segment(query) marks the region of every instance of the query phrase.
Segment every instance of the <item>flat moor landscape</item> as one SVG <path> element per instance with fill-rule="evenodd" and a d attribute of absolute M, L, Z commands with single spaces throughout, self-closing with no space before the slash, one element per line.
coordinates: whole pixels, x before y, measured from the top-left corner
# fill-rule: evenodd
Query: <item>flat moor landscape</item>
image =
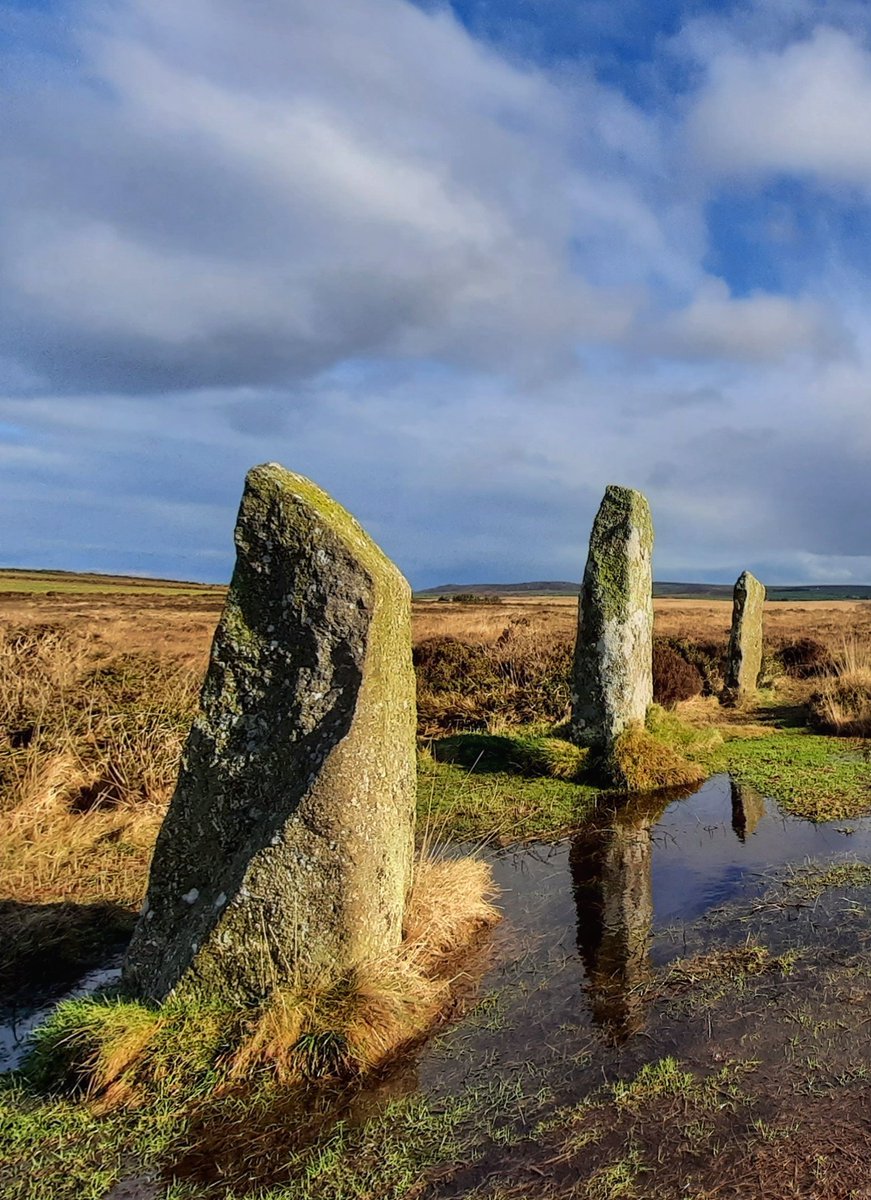
<path fill-rule="evenodd" d="M 137 1099 L 133 1058 L 117 1062 L 101 1090 L 46 1095 L 39 1082 L 39 1034 L 24 1075 L 0 1092 L 2 1194 L 13 1200 L 77 1197 L 279 1197 L 291 1200 L 472 1196 L 494 1200 L 525 1197 L 662 1197 L 867 1195 L 861 1147 L 868 1121 L 862 1023 L 852 1018 L 871 998 L 867 937 L 871 792 L 868 763 L 871 603 L 859 599 L 767 602 L 763 672 L 755 699 L 727 709 L 718 700 L 732 608 L 726 599 L 656 599 L 652 728 L 685 766 L 684 786 L 657 792 L 658 763 L 642 762 L 638 798 L 609 796 L 562 734 L 578 602 L 569 595 L 416 599 L 413 619 L 418 695 L 418 839 L 438 856 L 474 849 L 492 867 L 501 919 L 456 963 L 438 1025 L 363 1077 L 282 1089 L 266 1078 L 243 1095 L 225 1083 L 198 1098 L 183 1087 L 184 1064 L 167 1064 L 160 1085 Z M 113 978 L 143 898 L 153 844 L 172 791 L 226 589 L 167 581 L 9 572 L 0 581 L 0 663 L 4 737 L 0 758 L 0 967 L 7 1067 L 19 1061 L 34 1016 L 74 986 L 97 986 Z"/>

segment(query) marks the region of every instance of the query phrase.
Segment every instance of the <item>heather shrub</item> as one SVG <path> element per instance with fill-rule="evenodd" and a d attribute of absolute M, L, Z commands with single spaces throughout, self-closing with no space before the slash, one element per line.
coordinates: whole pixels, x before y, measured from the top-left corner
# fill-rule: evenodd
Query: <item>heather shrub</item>
<path fill-rule="evenodd" d="M 819 640 L 809 637 L 803 637 L 787 642 L 779 648 L 778 655 L 784 671 L 789 677 L 803 679 L 830 674 L 834 670 L 831 652 L 827 646 Z"/>
<path fill-rule="evenodd" d="M 701 694 L 704 683 L 702 675 L 696 666 L 686 660 L 674 646 L 666 639 L 656 638 L 653 644 L 653 688 L 654 702 L 671 709 L 679 702 Z"/>
<path fill-rule="evenodd" d="M 453 637 L 443 636 L 426 639 L 414 647 L 413 659 L 419 683 L 423 683 L 429 691 L 440 693 L 456 691 L 469 687 L 476 689 L 493 687 L 499 683 L 499 677 L 492 660 L 491 647 L 481 643 L 471 644 Z"/>
<path fill-rule="evenodd" d="M 469 644 L 453 638 L 432 638 L 420 643 L 413 652 L 418 684 L 418 713 L 420 733 L 429 736 L 464 729 L 488 729 L 495 725 L 555 724 L 565 719 L 569 711 L 572 646 L 566 638 L 536 630 L 522 617 L 511 622 L 494 642 Z"/>
<path fill-rule="evenodd" d="M 703 681 L 702 694 L 707 695 L 719 695 L 724 685 L 728 643 L 725 639 L 718 641 L 694 641 L 683 638 L 669 638 L 664 640 L 684 658 L 686 662 L 697 669 Z"/>

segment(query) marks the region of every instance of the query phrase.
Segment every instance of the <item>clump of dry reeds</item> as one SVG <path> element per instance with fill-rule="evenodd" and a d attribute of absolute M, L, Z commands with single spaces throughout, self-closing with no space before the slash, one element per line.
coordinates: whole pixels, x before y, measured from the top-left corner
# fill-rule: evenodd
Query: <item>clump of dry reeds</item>
<path fill-rule="evenodd" d="M 812 724 L 823 731 L 849 737 L 871 737 L 871 643 L 853 639 L 842 643 L 840 648 L 832 653 L 832 674 L 823 677 L 819 688 L 811 697 L 808 704 L 808 715 Z"/>

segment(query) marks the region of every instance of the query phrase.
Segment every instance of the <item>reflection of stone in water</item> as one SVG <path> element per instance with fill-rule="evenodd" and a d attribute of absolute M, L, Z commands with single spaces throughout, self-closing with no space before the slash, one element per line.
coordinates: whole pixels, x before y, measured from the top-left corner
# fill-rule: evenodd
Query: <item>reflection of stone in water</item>
<path fill-rule="evenodd" d="M 731 783 L 732 827 L 740 841 L 744 842 L 748 836 L 752 835 L 765 813 L 765 799 L 763 795 L 750 785 L 732 780 Z"/>
<path fill-rule="evenodd" d="M 578 949 L 586 970 L 593 1020 L 605 1029 L 610 1039 L 619 1044 L 643 1027 L 646 1007 L 642 988 L 649 975 L 649 941 L 653 918 L 651 867 L 652 857 L 651 827 L 658 821 L 665 806 L 662 800 L 653 803 L 649 800 L 631 803 L 613 814 L 609 824 L 598 826 L 577 836 L 571 846 L 570 861 L 577 912 Z"/>

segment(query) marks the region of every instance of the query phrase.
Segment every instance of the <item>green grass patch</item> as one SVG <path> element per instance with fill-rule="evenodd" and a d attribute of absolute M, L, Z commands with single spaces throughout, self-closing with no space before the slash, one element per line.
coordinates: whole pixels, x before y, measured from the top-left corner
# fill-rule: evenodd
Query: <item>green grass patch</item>
<path fill-rule="evenodd" d="M 805 733 L 783 731 L 764 738 L 738 739 L 726 743 L 720 756 L 722 764 L 738 781 L 750 784 L 764 794 L 776 799 L 785 810 L 813 821 L 851 818 L 867 813 L 871 807 L 871 772 L 865 743 Z"/>
<path fill-rule="evenodd" d="M 792 893 L 796 893 L 807 902 L 813 901 L 829 889 L 871 889 L 871 863 L 852 859 L 822 867 L 814 864 L 797 868 L 786 880 L 786 885 Z"/>
<path fill-rule="evenodd" d="M 193 1164 L 220 1159 L 223 1184 L 218 1193 L 228 1200 L 255 1195 L 261 1200 L 355 1200 L 369 1196 L 401 1200 L 422 1190 L 433 1170 L 459 1161 L 472 1162 L 484 1140 L 495 1138 L 516 1116 L 521 1100 L 518 1088 L 501 1082 L 474 1088 L 442 1102 L 419 1096 L 394 1100 L 362 1125 L 333 1124 L 309 1146 L 293 1147 L 293 1124 L 287 1124 L 283 1091 L 268 1086 L 241 1096 L 231 1094 L 211 1100 L 207 1115 L 194 1104 L 165 1096 L 138 1109 L 101 1112 L 81 1101 L 42 1097 L 20 1082 L 0 1082 L 0 1194 L 6 1200 L 101 1200 L 116 1183 L 146 1171 L 172 1177 L 177 1163 L 186 1179 L 160 1185 L 155 1194 L 168 1200 L 187 1200 L 216 1195 L 214 1184 L 197 1183 Z"/>
<path fill-rule="evenodd" d="M 691 762 L 709 766 L 716 758 L 723 745 L 723 736 L 719 729 L 713 726 L 701 728 L 694 727 L 681 720 L 674 712 L 670 712 L 658 705 L 652 705 L 648 711 L 646 725 L 647 731 L 663 743 L 682 755 Z"/>
<path fill-rule="evenodd" d="M 87 1105 L 73 1099 L 44 1099 L 24 1086 L 6 1079 L 0 1085 L 0 1194 L 7 1200 L 101 1200 L 116 1182 L 155 1162 L 184 1126 L 184 1115 L 176 1106 L 166 1103 L 150 1105 L 147 1109 L 99 1115 Z"/>
<path fill-rule="evenodd" d="M 474 732 L 455 734 L 429 743 L 420 753 L 418 771 L 418 816 L 425 829 L 435 827 L 439 835 L 466 840 L 494 836 L 502 839 L 555 836 L 584 824 L 593 813 L 597 798 L 604 794 L 653 792 L 702 783 L 723 743 L 717 729 L 693 729 L 658 706 L 651 706 L 647 730 L 628 730 L 618 744 L 619 763 L 594 762 L 587 751 L 558 736 L 564 728 L 544 725 L 523 727 L 497 734 Z"/>
<path fill-rule="evenodd" d="M 474 840 L 491 837 L 506 839 L 554 836 L 583 824 L 592 815 L 601 787 L 549 777 L 532 777 L 505 770 L 475 770 L 452 763 L 437 761 L 427 750 L 419 754 L 418 779 L 418 817 L 421 827 L 432 831 L 437 838 L 450 836 L 459 840 Z"/>

